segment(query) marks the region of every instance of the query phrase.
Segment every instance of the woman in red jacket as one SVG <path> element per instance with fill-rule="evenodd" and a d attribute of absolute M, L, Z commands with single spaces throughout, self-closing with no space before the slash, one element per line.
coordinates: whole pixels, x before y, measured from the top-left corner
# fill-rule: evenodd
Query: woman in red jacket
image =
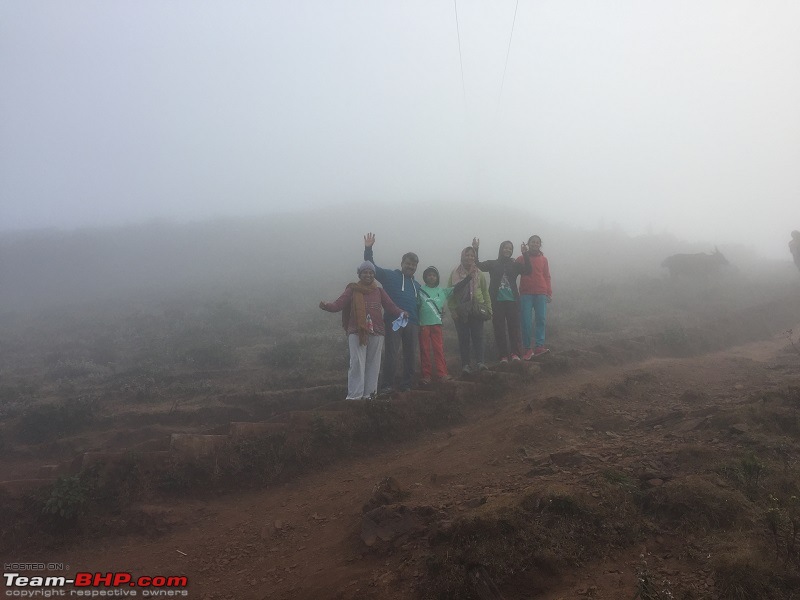
<path fill-rule="evenodd" d="M 375 284 L 375 265 L 365 260 L 356 270 L 360 281 L 348 284 L 342 295 L 332 303 L 320 302 L 318 307 L 329 312 L 343 311 L 342 322 L 348 337 L 350 356 L 347 399 L 366 399 L 377 392 L 378 381 L 384 338 L 384 321 L 381 308 L 393 316 L 408 315 L 395 305 L 384 290 Z"/>
<path fill-rule="evenodd" d="M 533 357 L 549 352 L 544 346 L 545 337 L 546 305 L 552 301 L 551 280 L 548 261 L 541 251 L 542 241 L 538 235 L 534 235 L 529 238 L 528 244 L 531 267 L 531 272 L 520 277 L 519 292 L 520 296 L 521 326 L 524 350 L 523 360 L 529 360 Z M 515 260 L 521 264 L 525 259 L 521 256 Z M 532 310 L 535 314 L 535 323 L 532 322 Z"/>

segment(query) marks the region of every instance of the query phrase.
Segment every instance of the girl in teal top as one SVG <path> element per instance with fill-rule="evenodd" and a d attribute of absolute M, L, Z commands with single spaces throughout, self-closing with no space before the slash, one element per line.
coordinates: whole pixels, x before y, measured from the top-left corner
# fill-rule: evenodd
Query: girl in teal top
<path fill-rule="evenodd" d="M 442 320 L 445 302 L 457 288 L 461 289 L 469 283 L 469 279 L 465 279 L 455 286 L 444 288 L 439 287 L 440 277 L 437 267 L 429 266 L 423 273 L 423 280 L 425 284 L 420 287 L 420 292 L 418 296 L 420 361 L 422 377 L 419 384 L 428 385 L 434 377 L 443 380 L 449 379 L 443 345 Z"/>

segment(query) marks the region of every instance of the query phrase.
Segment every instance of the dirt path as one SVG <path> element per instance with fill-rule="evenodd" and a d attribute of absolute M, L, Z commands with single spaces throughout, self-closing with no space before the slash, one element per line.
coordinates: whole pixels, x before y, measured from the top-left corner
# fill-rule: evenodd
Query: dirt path
<path fill-rule="evenodd" d="M 588 476 L 612 465 L 633 472 L 690 469 L 691 457 L 686 464 L 673 464 L 666 458 L 682 447 L 706 446 L 735 449 L 737 441 L 712 428 L 693 428 L 691 424 L 764 388 L 798 380 L 798 356 L 786 351 L 786 339 L 781 337 L 699 357 L 680 359 L 651 359 L 644 362 L 546 377 L 534 384 L 514 390 L 501 400 L 477 410 L 466 423 L 449 430 L 426 433 L 409 443 L 392 446 L 373 455 L 344 461 L 276 488 L 246 494 L 152 506 L 150 512 L 173 527 L 168 534 L 146 538 L 138 536 L 88 541 L 44 560 L 69 564 L 72 571 L 128 571 L 138 574 L 188 575 L 190 597 L 211 599 L 346 598 L 410 598 L 425 569 L 426 539 L 412 539 L 384 554 L 371 553 L 360 539 L 362 508 L 378 482 L 391 475 L 406 493 L 403 503 L 413 506 L 430 506 L 453 517 L 480 513 L 514 501 L 532 486 L 587 488 Z M 643 546 L 540 584 L 516 582 L 502 588 L 505 598 L 632 598 L 635 592 L 634 562 L 651 548 Z M 659 558 L 669 568 L 704 586 L 704 564 L 686 565 Z M 533 466 L 556 463 L 551 472 L 531 475 Z M 655 541 L 668 556 L 670 544 L 683 544 L 681 539 Z M 567 457 L 562 465 L 553 460 L 552 455 Z"/>

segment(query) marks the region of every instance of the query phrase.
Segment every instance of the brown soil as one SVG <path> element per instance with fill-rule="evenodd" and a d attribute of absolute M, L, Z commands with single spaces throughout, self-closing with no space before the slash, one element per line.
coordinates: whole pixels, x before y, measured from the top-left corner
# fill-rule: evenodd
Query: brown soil
<path fill-rule="evenodd" d="M 531 383 L 512 379 L 511 390 L 498 399 L 471 405 L 464 421 L 450 429 L 421 432 L 413 441 L 382 446 L 369 455 L 335 461 L 330 466 L 268 489 L 208 497 L 161 500 L 139 508 L 166 532 L 74 541 L 62 550 L 6 558 L 69 563 L 68 571 L 128 571 L 137 574 L 188 575 L 190 597 L 214 599 L 411 598 L 422 596 L 430 582 L 426 562 L 433 553 L 445 553 L 447 542 L 437 544 L 430 521 L 370 548 L 362 539 L 363 509 L 380 482 L 392 476 L 401 490 L 389 505 L 432 512 L 439 524 L 477 517 L 491 518 L 532 495 L 558 492 L 591 499 L 598 496 L 597 480 L 605 473 L 621 473 L 646 492 L 700 474 L 722 490 L 731 486 L 713 473 L 715 467 L 752 449 L 784 444 L 792 465 L 798 459 L 798 438 L 771 429 L 768 421 L 756 418 L 765 392 L 800 385 L 800 355 L 789 346 L 785 334 L 690 358 L 655 358 L 559 371 L 559 355 L 542 358 L 543 374 Z M 628 543 L 594 549 L 565 569 L 527 568 L 475 589 L 474 597 L 558 599 L 578 598 L 625 599 L 636 596 L 644 563 L 652 577 L 691 598 L 718 598 L 712 566 L 724 545 L 678 524 L 672 529 L 661 524 L 644 528 Z"/>

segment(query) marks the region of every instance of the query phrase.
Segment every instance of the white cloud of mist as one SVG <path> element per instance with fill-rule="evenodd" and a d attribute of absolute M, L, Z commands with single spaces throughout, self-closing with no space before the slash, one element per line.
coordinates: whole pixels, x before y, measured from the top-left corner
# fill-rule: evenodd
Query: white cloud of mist
<path fill-rule="evenodd" d="M 457 1 L 464 77 L 463 90 L 453 2 L 412 1 L 392 4 L 366 1 L 318 2 L 104 1 L 0 2 L 0 227 L 7 229 L 113 224 L 160 218 L 194 220 L 219 215 L 259 214 L 370 200 L 399 207 L 406 202 L 459 200 L 471 207 L 507 206 L 528 208 L 553 221 L 591 228 L 616 223 L 631 233 L 668 231 L 686 238 L 716 243 L 745 242 L 764 255 L 785 258 L 789 230 L 800 227 L 796 207 L 800 182 L 800 39 L 796 35 L 800 4 L 786 1 L 634 2 L 519 2 L 504 81 L 502 77 L 516 2 Z"/>

